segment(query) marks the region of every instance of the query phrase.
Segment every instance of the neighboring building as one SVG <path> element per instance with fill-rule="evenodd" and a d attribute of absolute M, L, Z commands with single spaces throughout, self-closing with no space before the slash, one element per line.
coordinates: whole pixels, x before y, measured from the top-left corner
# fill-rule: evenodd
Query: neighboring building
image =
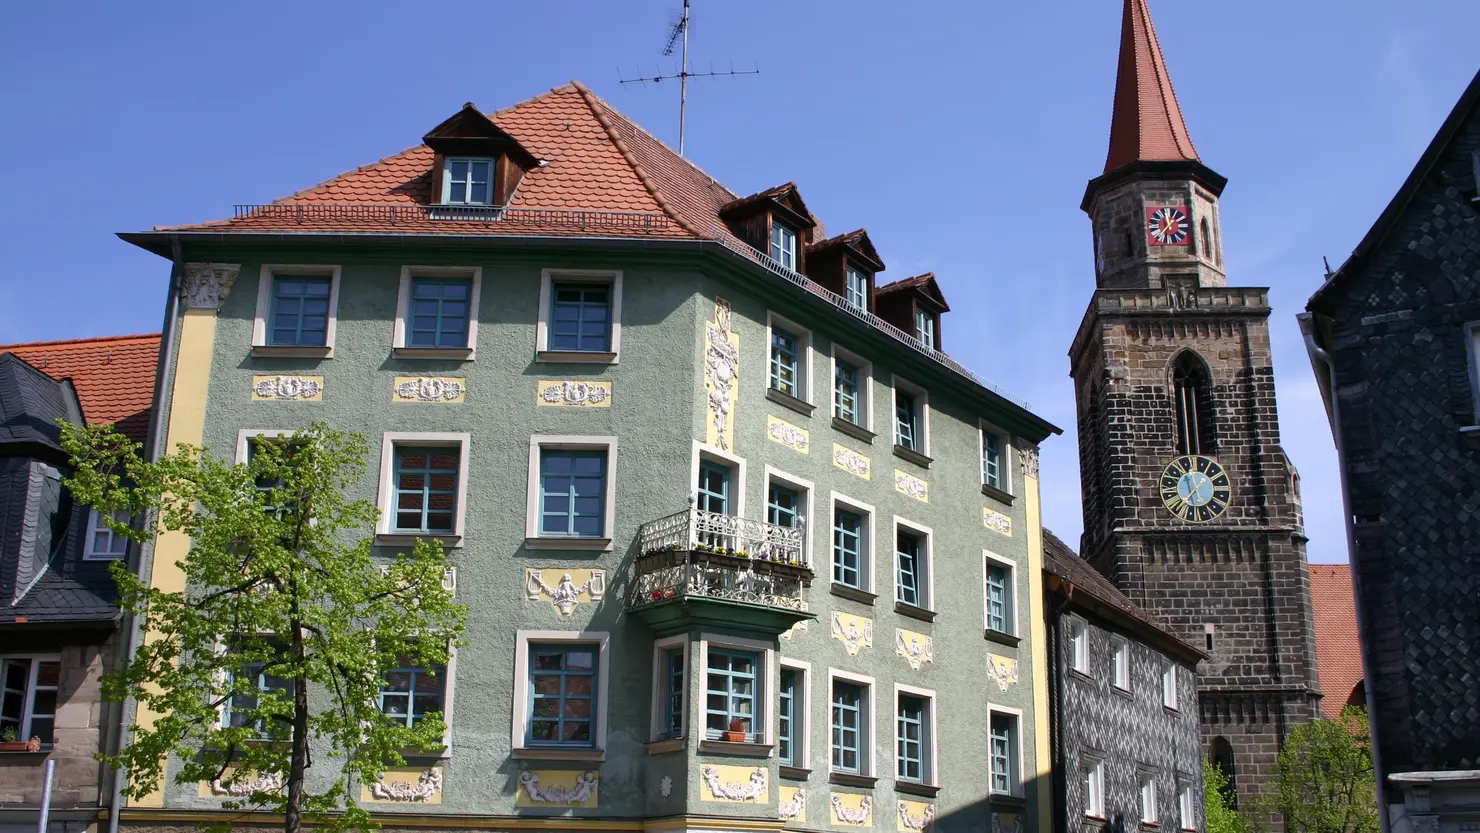
<path fill-rule="evenodd" d="M 1467 830 L 1480 815 L 1480 537 L 1480 297 L 1480 78 L 1477 74 L 1396 195 L 1348 259 L 1312 296 L 1300 321 L 1333 429 L 1338 454 L 1376 764 L 1385 803 L 1384 826 L 1398 833 Z"/>
<path fill-rule="evenodd" d="M 1329 719 L 1337 719 L 1346 705 L 1367 707 L 1350 569 L 1349 565 L 1312 564 L 1310 568 L 1310 581 L 1319 675 L 1325 695 L 1322 701 L 1322 715 Z"/>
<path fill-rule="evenodd" d="M 140 443 L 147 438 L 158 336 L 129 337 L 0 346 L 0 601 L 4 606 L 0 627 L 0 799 L 0 831 L 36 830 L 46 760 L 56 761 L 48 830 L 82 831 L 96 824 L 112 796 L 112 776 L 93 756 L 115 749 L 119 707 L 101 700 L 100 678 L 125 648 L 110 563 L 131 554 L 127 540 L 112 534 L 89 508 L 76 503 L 61 482 L 69 474 L 68 457 L 61 448 L 58 421 L 113 423 Z"/>
<path fill-rule="evenodd" d="M 423 707 L 451 712 L 448 749 L 358 788 L 387 824 L 439 829 L 535 825 L 556 816 L 562 829 L 847 830 L 1038 830 L 1050 813 L 1037 444 L 1058 430 L 939 351 L 946 300 L 932 275 L 876 286 L 886 263 L 863 229 L 828 238 L 792 183 L 743 197 L 720 185 L 575 82 L 487 117 L 469 104 L 429 132 L 421 144 L 266 206 L 239 206 L 232 220 L 121 236 L 164 258 L 179 253 L 165 347 L 168 442 L 205 443 L 216 455 L 243 460 L 255 440 L 323 418 L 369 437 L 375 460 L 354 493 L 382 506 L 377 553 L 388 557 L 421 536 L 449 544 L 457 597 L 472 607 L 467 642 Z M 169 784 L 125 811 L 124 824 L 177 831 L 216 818 L 228 784 Z M 157 586 L 175 585 L 185 540 L 158 538 L 145 569 Z"/>
<path fill-rule="evenodd" d="M 1044 531 L 1045 611 L 1048 618 L 1055 808 L 1055 831 L 1118 831 L 1156 826 L 1166 830 L 1204 830 L 1205 814 L 1196 667 L 1208 655 L 1188 643 L 1132 601 L 1052 533 Z"/>
<path fill-rule="evenodd" d="M 1318 686 L 1298 479 L 1280 444 L 1268 326 L 1269 290 L 1226 284 L 1218 202 L 1226 180 L 1201 162 L 1188 135 L 1144 0 L 1126 0 L 1109 148 L 1104 174 L 1089 183 L 1081 206 L 1092 218 L 1097 286 L 1069 353 L 1077 403 L 1084 523 L 1079 552 L 1131 599 L 1211 655 L 1199 668 L 1199 702 L 1205 751 L 1234 779 L 1239 800 L 1251 799 L 1267 780 L 1289 727 L 1318 714 Z"/>

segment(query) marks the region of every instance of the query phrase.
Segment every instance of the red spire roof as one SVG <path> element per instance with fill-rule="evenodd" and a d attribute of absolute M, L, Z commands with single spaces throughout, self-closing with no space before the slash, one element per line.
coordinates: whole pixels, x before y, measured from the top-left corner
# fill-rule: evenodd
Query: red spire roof
<path fill-rule="evenodd" d="M 1200 161 L 1189 135 L 1178 104 L 1145 0 L 1125 0 L 1118 70 L 1110 139 L 1105 169 L 1107 173 L 1138 161 Z"/>

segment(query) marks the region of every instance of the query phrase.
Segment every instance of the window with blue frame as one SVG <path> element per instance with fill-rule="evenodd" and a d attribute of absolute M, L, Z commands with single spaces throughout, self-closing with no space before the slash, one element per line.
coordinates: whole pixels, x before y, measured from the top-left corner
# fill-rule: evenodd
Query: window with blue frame
<path fill-rule="evenodd" d="M 794 669 L 782 667 L 779 674 L 778 723 L 778 751 L 779 761 L 782 765 L 796 767 L 803 766 L 805 762 L 799 760 L 802 753 L 799 735 L 799 724 L 798 705 L 800 693 L 798 677 L 800 673 Z"/>
<path fill-rule="evenodd" d="M 835 506 L 833 528 L 833 583 L 861 590 L 865 589 L 862 582 L 863 540 L 863 517 L 857 513 Z"/>
<path fill-rule="evenodd" d="M 768 487 L 767 521 L 774 525 L 789 528 L 797 528 L 800 524 L 800 493 L 796 490 L 772 481 Z"/>
<path fill-rule="evenodd" d="M 593 747 L 595 742 L 594 725 L 596 710 L 598 648 L 593 645 L 563 645 L 539 644 L 530 646 L 529 667 L 530 710 L 525 742 L 532 746 Z"/>
<path fill-rule="evenodd" d="M 1015 716 L 1003 713 L 993 712 L 990 716 L 989 762 L 990 766 L 990 788 L 993 793 L 1016 794 L 1017 786 L 1017 749 L 1018 739 L 1017 720 Z"/>
<path fill-rule="evenodd" d="M 1002 486 L 1002 446 L 1000 437 L 983 429 L 982 436 L 982 475 L 984 484 L 1000 490 Z"/>
<path fill-rule="evenodd" d="M 609 352 L 611 348 L 612 288 L 610 284 L 565 282 L 553 284 L 548 348 L 553 351 L 582 352 Z"/>
<path fill-rule="evenodd" d="M 909 450 L 923 453 L 921 446 L 921 439 L 918 429 L 918 420 L 917 401 L 914 395 L 900 390 L 895 390 L 896 431 L 895 443 Z"/>
<path fill-rule="evenodd" d="M 291 681 L 268 672 L 272 666 L 263 658 L 240 666 L 228 674 L 229 695 L 223 705 L 221 722 L 224 727 L 252 727 L 261 735 L 274 738 L 285 737 L 289 734 L 290 728 L 285 720 L 279 719 L 269 725 L 266 720 L 256 716 L 264 694 L 273 693 L 276 697 L 291 696 Z M 276 653 L 286 650 L 286 645 L 273 641 L 266 645 L 269 652 Z M 229 651 L 240 650 L 236 644 L 227 646 Z"/>
<path fill-rule="evenodd" d="M 695 494 L 697 509 L 701 511 L 726 516 L 731 515 L 731 469 L 709 460 L 701 460 L 699 468 Z M 729 547 L 733 545 L 733 539 L 727 532 L 721 531 L 720 525 L 701 519 L 700 523 L 703 528 L 699 537 L 699 542 L 712 547 Z"/>
<path fill-rule="evenodd" d="M 429 713 L 444 713 L 446 668 L 442 666 L 431 668 L 416 665 L 403 661 L 395 668 L 387 670 L 383 675 L 379 691 L 379 708 L 381 713 L 398 723 L 413 727 L 420 723 Z"/>
<path fill-rule="evenodd" d="M 861 310 L 867 310 L 868 280 L 867 274 L 849 266 L 846 271 L 846 294 L 845 299 L 848 304 Z"/>
<path fill-rule="evenodd" d="M 923 607 L 923 543 L 920 537 L 900 530 L 897 534 L 897 592 L 896 601 L 912 606 Z"/>
<path fill-rule="evenodd" d="M 709 740 L 726 740 L 738 742 L 758 742 L 756 705 L 758 673 L 760 659 L 758 653 L 718 648 L 710 648 L 708 654 L 706 693 L 706 734 Z"/>
<path fill-rule="evenodd" d="M 274 275 L 271 279 L 272 300 L 268 325 L 268 346 L 325 346 L 327 342 L 327 330 L 331 281 L 330 277 L 312 276 Z"/>
<path fill-rule="evenodd" d="M 661 656 L 661 678 L 663 682 L 663 724 L 659 735 L 661 739 L 676 739 L 684 736 L 685 706 L 685 648 L 679 647 L 666 650 Z"/>
<path fill-rule="evenodd" d="M 282 469 L 291 471 L 297 468 L 296 456 L 307 448 L 306 443 L 296 443 L 280 437 L 256 436 L 250 438 L 246 446 L 247 456 L 246 462 L 250 465 L 255 464 L 260 468 L 267 465 L 258 458 L 266 455 L 260 450 L 268 446 L 277 452 L 276 465 L 278 474 L 261 469 L 254 478 L 254 485 L 263 502 L 263 510 L 281 520 L 296 508 L 289 496 L 281 492 L 287 485 Z"/>
<path fill-rule="evenodd" d="M 410 313 L 407 325 L 406 347 L 440 349 L 458 349 L 467 347 L 472 282 L 468 279 L 415 277 L 411 282 Z"/>
<path fill-rule="evenodd" d="M 607 451 L 603 450 L 542 449 L 540 456 L 540 521 L 539 532 L 540 536 L 600 538 L 605 535 Z"/>
<path fill-rule="evenodd" d="M 833 771 L 852 774 L 863 774 L 863 738 L 864 690 L 862 685 L 835 679 L 832 686 L 831 711 L 831 767 Z"/>
<path fill-rule="evenodd" d="M 494 164 L 493 159 L 448 157 L 444 167 L 442 200 L 444 204 L 459 205 L 491 205 L 493 200 Z"/>
<path fill-rule="evenodd" d="M 457 511 L 460 453 L 459 446 L 420 446 L 398 445 L 394 448 L 393 531 L 403 533 L 450 534 L 454 532 Z"/>
<path fill-rule="evenodd" d="M 773 326 L 771 333 L 770 384 L 774 390 L 800 399 L 802 393 L 800 382 L 798 338 L 784 329 Z"/>
<path fill-rule="evenodd" d="M 781 223 L 773 221 L 770 240 L 770 257 L 780 265 L 788 269 L 796 269 L 797 241 L 797 236 L 795 231 Z"/>
<path fill-rule="evenodd" d="M 835 362 L 834 397 L 835 416 L 847 422 L 861 426 L 863 421 L 860 406 L 860 395 L 859 372 L 858 367 L 838 358 Z"/>
<path fill-rule="evenodd" d="M 1011 570 L 1005 566 L 988 562 L 986 571 L 987 595 L 987 628 L 994 631 L 1012 634 L 1014 618 L 1012 598 Z"/>
<path fill-rule="evenodd" d="M 926 764 L 928 719 L 926 699 L 916 696 L 900 694 L 898 698 L 897 719 L 897 777 L 902 780 L 924 783 L 927 779 Z"/>

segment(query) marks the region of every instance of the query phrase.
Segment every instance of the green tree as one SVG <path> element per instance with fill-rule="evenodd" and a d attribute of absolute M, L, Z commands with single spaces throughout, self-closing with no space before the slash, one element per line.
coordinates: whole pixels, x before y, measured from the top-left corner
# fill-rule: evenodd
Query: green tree
<path fill-rule="evenodd" d="M 1368 720 L 1364 708 L 1347 706 L 1338 720 L 1320 719 L 1295 727 L 1285 741 L 1278 756 L 1275 777 L 1268 792 L 1261 797 L 1260 808 L 1283 817 L 1289 833 L 1376 833 L 1380 827 L 1377 811 L 1376 783 L 1371 759 Z"/>
<path fill-rule="evenodd" d="M 1206 825 L 1207 833 L 1252 833 L 1252 822 L 1233 806 L 1233 786 L 1227 774 L 1204 757 L 1203 764 Z"/>
<path fill-rule="evenodd" d="M 446 666 L 451 648 L 461 639 L 466 613 L 444 586 L 446 564 L 440 542 L 423 540 L 392 560 L 373 558 L 369 535 L 378 515 L 373 503 L 344 496 L 364 476 L 365 438 L 315 423 L 290 436 L 256 442 L 247 464 L 230 464 L 202 449 L 183 445 L 157 462 L 143 461 L 135 443 L 105 427 L 64 428 L 64 446 L 74 465 L 67 485 L 80 502 L 96 507 L 113 532 L 140 541 L 155 534 L 112 521 L 114 510 L 156 519 L 162 536 L 188 535 L 189 553 L 177 566 L 184 573 L 184 591 L 157 589 L 119 563 L 112 565 L 123 610 L 135 616 L 145 635 L 133 659 L 104 677 L 105 697 L 137 699 L 143 718 L 134 729 L 132 743 L 106 761 L 128 773 L 127 796 L 138 799 L 160 786 L 168 759 L 176 760 L 175 783 L 219 781 L 235 789 L 230 809 L 256 808 L 283 813 L 286 833 L 296 833 L 306 819 L 335 831 L 376 827 L 357 801 L 358 785 L 376 783 L 388 767 L 404 763 L 403 751 L 440 749 L 445 728 L 439 713 L 413 724 L 381 714 L 378 696 L 385 671 L 408 663 L 432 669 Z M 315 756 L 329 761 L 330 777 L 306 779 Z"/>

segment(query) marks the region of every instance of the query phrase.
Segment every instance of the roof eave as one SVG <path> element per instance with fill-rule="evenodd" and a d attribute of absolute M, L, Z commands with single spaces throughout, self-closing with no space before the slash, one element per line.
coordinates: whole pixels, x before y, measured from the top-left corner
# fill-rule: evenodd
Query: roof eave
<path fill-rule="evenodd" d="M 1132 179 L 1189 179 L 1205 187 L 1215 196 L 1221 196 L 1228 180 L 1198 160 L 1142 160 L 1115 169 L 1089 181 L 1080 206 L 1082 211 L 1089 212 L 1098 193 Z"/>

